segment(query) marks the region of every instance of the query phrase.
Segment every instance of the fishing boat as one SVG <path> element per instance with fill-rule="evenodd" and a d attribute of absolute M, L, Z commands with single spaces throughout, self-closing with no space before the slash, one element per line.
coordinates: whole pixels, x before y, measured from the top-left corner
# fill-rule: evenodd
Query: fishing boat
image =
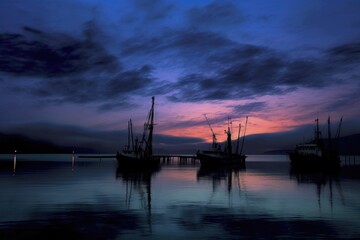
<path fill-rule="evenodd" d="M 153 156 L 152 144 L 154 124 L 154 97 L 152 97 L 152 104 L 146 121 L 144 124 L 144 131 L 142 137 L 140 141 L 136 139 L 134 144 L 131 118 L 128 124 L 128 144 L 121 152 L 117 152 L 116 157 L 119 165 L 122 166 L 141 168 L 157 167 L 160 163 L 160 158 Z"/>
<path fill-rule="evenodd" d="M 226 139 L 224 150 L 221 150 L 221 146 L 217 142 L 216 136 L 214 132 L 206 115 L 204 115 L 212 133 L 212 149 L 208 150 L 198 151 L 196 155 L 200 162 L 202 167 L 208 167 L 230 165 L 234 166 L 237 165 L 245 168 L 245 162 L 246 156 L 242 152 L 244 144 L 245 135 L 248 118 L 246 116 L 246 121 L 244 133 L 243 140 L 240 152 L 239 151 L 239 146 L 240 134 L 241 124 L 239 124 L 239 129 L 237 143 L 236 151 L 234 153 L 232 150 L 232 145 L 230 125 L 230 120 L 228 117 L 228 130 L 224 132 L 227 134 L 227 141 Z"/>
<path fill-rule="evenodd" d="M 294 150 L 288 154 L 291 162 L 291 167 L 296 170 L 302 169 L 305 170 L 311 170 L 334 169 L 340 167 L 340 159 L 338 151 L 338 145 L 341 126 L 342 122 L 342 118 L 341 118 L 335 137 L 331 139 L 330 118 L 329 116 L 328 121 L 328 140 L 321 138 L 321 132 L 319 128 L 319 119 L 314 120 L 316 123 L 314 140 L 307 143 L 301 144 L 296 145 Z"/>

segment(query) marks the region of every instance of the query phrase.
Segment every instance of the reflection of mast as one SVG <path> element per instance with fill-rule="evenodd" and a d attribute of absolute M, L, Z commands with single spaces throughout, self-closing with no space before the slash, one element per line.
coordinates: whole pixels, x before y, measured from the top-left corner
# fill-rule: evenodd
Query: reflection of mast
<path fill-rule="evenodd" d="M 233 177 L 236 177 L 238 186 L 240 191 L 240 181 L 239 177 L 240 175 L 240 171 L 244 169 L 243 168 L 237 167 L 226 167 L 212 168 L 208 168 L 200 167 L 200 168 L 197 173 L 197 179 L 199 180 L 203 179 L 208 180 L 212 182 L 212 192 L 210 196 L 209 203 L 211 203 L 212 199 L 214 196 L 218 186 L 222 183 L 220 182 L 225 182 L 228 195 L 229 207 L 231 206 L 231 196 L 233 188 Z"/>
<path fill-rule="evenodd" d="M 151 228 L 151 179 L 153 174 L 154 174 L 161 169 L 159 167 L 151 169 L 122 168 L 118 167 L 116 174 L 116 178 L 121 178 L 125 182 L 126 188 L 126 194 L 125 198 L 126 208 L 130 208 L 132 193 L 133 190 L 136 190 L 140 196 L 140 202 L 142 207 L 146 210 L 147 216 L 147 220 L 150 227 L 150 231 L 152 231 Z"/>
<path fill-rule="evenodd" d="M 315 184 L 316 186 L 316 193 L 319 209 L 321 209 L 321 193 L 324 192 L 326 184 L 329 182 L 329 199 L 330 203 L 331 211 L 333 210 L 333 180 L 337 186 L 340 196 L 342 203 L 344 203 L 344 199 L 340 184 L 340 182 L 338 178 L 338 173 L 320 172 L 305 172 L 291 171 L 290 174 L 291 177 L 296 177 L 297 182 L 300 184 Z"/>

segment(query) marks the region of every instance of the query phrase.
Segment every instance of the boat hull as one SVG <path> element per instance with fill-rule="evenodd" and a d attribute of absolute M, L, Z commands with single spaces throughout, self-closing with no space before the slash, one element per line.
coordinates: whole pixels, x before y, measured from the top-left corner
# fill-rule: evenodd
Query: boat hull
<path fill-rule="evenodd" d="M 201 164 L 201 166 L 205 167 L 222 166 L 238 166 L 246 168 L 245 167 L 245 162 L 246 156 L 242 155 L 229 155 L 211 154 L 197 153 L 197 159 L 199 159 Z"/>
<path fill-rule="evenodd" d="M 117 158 L 118 165 L 122 167 L 127 167 L 143 169 L 145 168 L 158 167 L 160 164 L 160 160 L 159 158 L 151 157 L 141 157 L 134 155 L 125 154 L 119 153 L 121 154 L 117 154 L 116 158 Z"/>

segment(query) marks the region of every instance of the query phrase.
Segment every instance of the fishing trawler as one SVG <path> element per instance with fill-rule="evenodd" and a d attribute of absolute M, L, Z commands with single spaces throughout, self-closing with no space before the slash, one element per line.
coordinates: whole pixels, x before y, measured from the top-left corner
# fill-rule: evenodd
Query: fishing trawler
<path fill-rule="evenodd" d="M 328 139 L 326 140 L 321 137 L 321 132 L 319 129 L 319 119 L 314 120 L 316 121 L 315 135 L 314 140 L 304 144 L 298 144 L 293 151 L 289 153 L 289 157 L 291 162 L 291 167 L 294 169 L 300 169 L 315 170 L 340 168 L 340 159 L 338 151 L 338 144 L 341 126 L 342 122 L 342 117 L 341 119 L 334 139 L 331 138 L 330 122 L 330 118 L 328 118 Z"/>
<path fill-rule="evenodd" d="M 154 97 L 152 97 L 152 104 L 146 121 L 144 125 L 144 131 L 141 139 L 139 142 L 136 138 L 135 143 L 134 142 L 132 127 L 132 123 L 130 119 L 128 126 L 128 144 L 121 152 L 117 152 L 116 156 L 119 166 L 125 166 L 139 168 L 157 167 L 160 163 L 160 159 L 153 156 L 152 143 L 154 123 Z"/>
<path fill-rule="evenodd" d="M 202 167 L 222 166 L 223 165 L 241 166 L 241 167 L 245 168 L 245 160 L 247 156 L 243 155 L 242 152 L 244 144 L 245 135 L 248 118 L 246 116 L 246 121 L 244 133 L 243 140 L 240 152 L 239 151 L 239 145 L 240 135 L 241 123 L 239 126 L 239 130 L 238 134 L 237 145 L 235 153 L 232 152 L 232 145 L 230 125 L 230 119 L 228 119 L 228 130 L 224 132 L 227 134 L 227 138 L 224 150 L 221 150 L 221 146 L 217 142 L 216 136 L 214 132 L 206 115 L 204 115 L 212 133 L 212 149 L 208 150 L 198 151 L 196 155 L 200 162 Z"/>

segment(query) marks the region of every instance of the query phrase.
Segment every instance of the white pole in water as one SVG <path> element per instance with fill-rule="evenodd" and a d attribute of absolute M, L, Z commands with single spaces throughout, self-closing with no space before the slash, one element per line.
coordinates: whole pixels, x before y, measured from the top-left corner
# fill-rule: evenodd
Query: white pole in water
<path fill-rule="evenodd" d="M 75 157 L 74 151 L 72 151 L 72 171 L 74 171 L 74 167 Z"/>
<path fill-rule="evenodd" d="M 17 150 L 15 150 L 13 160 L 13 173 L 15 176 L 16 168 L 16 159 L 17 161 L 16 156 Z"/>

